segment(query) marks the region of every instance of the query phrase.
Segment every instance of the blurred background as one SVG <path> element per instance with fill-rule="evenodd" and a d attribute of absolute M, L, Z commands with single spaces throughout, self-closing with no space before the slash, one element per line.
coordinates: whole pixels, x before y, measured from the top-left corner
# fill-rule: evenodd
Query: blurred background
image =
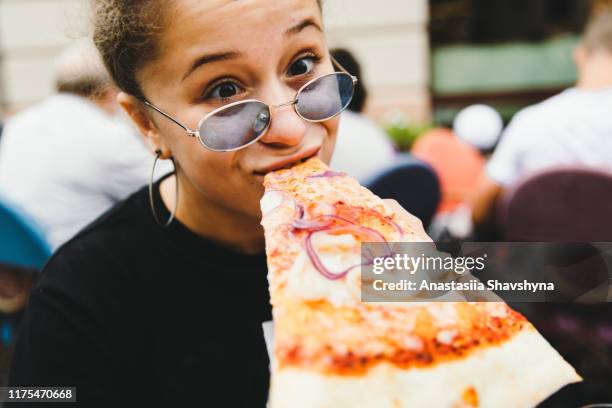
<path fill-rule="evenodd" d="M 370 91 L 365 113 L 381 123 L 391 114 L 401 112 L 406 120 L 415 127 L 427 123 L 450 125 L 458 110 L 473 103 L 486 103 L 495 107 L 507 122 L 519 108 L 549 97 L 575 82 L 576 70 L 570 56 L 592 8 L 605 1 L 585 0 L 384 0 L 374 6 L 368 0 L 325 0 L 324 5 L 328 38 L 331 46 L 346 48 L 352 52 L 362 65 L 364 79 Z M 53 71 L 49 68 L 59 53 L 71 42 L 87 34 L 89 11 L 87 0 L 0 0 L 0 106 L 5 116 L 53 94 Z"/>
<path fill-rule="evenodd" d="M 521 107 L 552 95 L 575 81 L 576 73 L 571 58 L 572 50 L 596 0 L 383 0 L 375 6 L 368 0 L 325 0 L 325 17 L 330 45 L 347 48 L 353 52 L 363 66 L 364 77 L 371 92 L 366 112 L 381 121 L 390 110 L 402 110 L 410 120 L 417 122 L 434 120 L 438 124 L 450 124 L 457 110 L 472 103 L 485 102 L 497 107 L 506 121 Z M 53 93 L 53 73 L 49 66 L 61 50 L 72 41 L 87 33 L 88 5 L 87 0 L 0 0 L 0 105 L 6 114 L 41 100 Z"/>
<path fill-rule="evenodd" d="M 612 19 L 603 19 L 590 34 L 589 59 L 576 52 L 584 42 L 584 32 L 590 19 L 610 12 L 611 0 L 323 0 L 328 41 L 335 55 L 350 72 L 360 77 L 360 86 L 349 112 L 344 113 L 332 166 L 353 175 L 380 196 L 392 197 L 421 219 L 433 238 L 442 241 L 612 241 L 612 119 L 612 71 Z M 89 2 L 85 0 L 0 0 L 0 126 L 0 205 L 0 383 L 27 294 L 41 266 L 54 249 L 84 225 L 146 181 L 151 157 L 120 113 L 109 104 L 111 83 L 103 86 L 104 96 L 58 89 L 58 79 L 71 81 L 57 65 L 66 62 L 66 49 L 73 49 L 89 32 Z M 579 404 L 593 396 L 611 403 L 612 317 L 608 309 L 549 308 L 524 311 L 588 381 L 587 386 L 549 401 L 548 406 L 562 406 L 561 401 Z M 75 93 L 111 115 L 77 113 Z M 83 52 L 73 79 L 82 79 L 84 67 L 95 66 L 95 58 Z M 111 162 L 95 153 L 109 150 L 130 153 Z M 69 156 L 45 163 L 50 151 L 59 152 L 65 141 Z M 90 132 L 99 143 L 81 147 L 74 143 Z M 35 187 L 34 180 L 41 186 L 61 185 L 61 193 Z M 104 132 L 123 135 L 112 147 Z M 112 184 L 95 183 L 116 174 Z M 54 175 L 49 169 L 64 166 L 66 170 Z M 51 118 L 55 119 L 32 124 L 32 118 Z M 45 140 L 30 139 L 35 129 Z M 59 228 L 53 223 L 70 213 Z M 24 162 L 23 148 L 33 163 Z M 71 121 L 79 125 L 68 130 Z M 70 162 L 78 155 L 82 162 Z"/>
<path fill-rule="evenodd" d="M 54 62 L 63 49 L 75 40 L 88 34 L 89 4 L 87 0 L 1 0 L 0 6 L 0 104 L 5 115 L 37 102 L 53 94 L 55 81 L 53 66 Z"/>

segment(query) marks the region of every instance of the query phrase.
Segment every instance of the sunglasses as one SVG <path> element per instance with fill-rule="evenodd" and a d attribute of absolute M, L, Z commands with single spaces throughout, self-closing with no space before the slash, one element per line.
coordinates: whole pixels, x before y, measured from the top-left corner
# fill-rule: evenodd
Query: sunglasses
<path fill-rule="evenodd" d="M 213 151 L 222 152 L 235 151 L 246 147 L 256 142 L 265 135 L 270 126 L 272 110 L 284 106 L 292 106 L 299 117 L 308 122 L 322 122 L 337 116 L 347 108 L 353 97 L 357 78 L 346 71 L 332 56 L 332 61 L 342 71 L 322 75 L 310 80 L 298 90 L 293 100 L 277 105 L 268 105 L 256 99 L 249 99 L 228 104 L 212 111 L 203 117 L 199 122 L 196 130 L 192 130 L 173 117 L 147 101 L 143 101 L 145 105 L 153 109 L 185 130 L 189 136 L 198 138 L 203 147 Z"/>

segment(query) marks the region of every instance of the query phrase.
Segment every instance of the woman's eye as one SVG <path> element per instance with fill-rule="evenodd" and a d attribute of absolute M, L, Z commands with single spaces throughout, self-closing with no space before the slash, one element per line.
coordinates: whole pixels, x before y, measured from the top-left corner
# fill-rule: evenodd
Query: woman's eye
<path fill-rule="evenodd" d="M 243 88 L 237 84 L 233 82 L 224 82 L 214 87 L 211 91 L 207 93 L 207 99 L 214 99 L 225 100 L 230 99 L 235 96 L 243 92 Z"/>
<path fill-rule="evenodd" d="M 315 57 L 305 57 L 296 61 L 290 66 L 289 71 L 289 76 L 295 76 L 304 75 L 309 73 L 313 70 L 315 63 Z"/>

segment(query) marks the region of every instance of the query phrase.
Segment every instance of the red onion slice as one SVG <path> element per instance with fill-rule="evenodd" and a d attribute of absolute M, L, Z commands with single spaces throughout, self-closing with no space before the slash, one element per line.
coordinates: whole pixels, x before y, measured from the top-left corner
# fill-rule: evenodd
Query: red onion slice
<path fill-rule="evenodd" d="M 333 272 L 328 269 L 323 263 L 317 253 L 312 244 L 312 237 L 317 231 L 309 233 L 305 240 L 305 245 L 306 251 L 313 265 L 322 275 L 328 279 L 333 280 L 338 280 L 343 278 L 353 269 L 361 265 L 354 265 L 341 272 Z"/>
<path fill-rule="evenodd" d="M 349 233 L 358 237 L 362 242 L 379 243 L 384 243 L 384 257 L 391 256 L 392 250 L 388 242 L 382 234 L 371 228 L 362 226 L 344 218 L 336 216 L 330 216 L 330 218 L 338 219 L 348 224 L 349 225 L 340 226 L 328 229 L 327 233 L 333 234 L 344 233 Z M 369 265 L 366 263 L 362 265 Z"/>
<path fill-rule="evenodd" d="M 392 220 L 386 217 L 385 216 L 385 220 L 389 223 L 397 230 L 401 237 L 403 237 L 404 233 L 404 231 L 402 227 L 398 224 Z"/>
<path fill-rule="evenodd" d="M 323 232 L 332 235 L 350 234 L 358 238 L 363 242 L 386 243 L 385 257 L 391 253 L 391 249 L 383 235 L 374 229 L 362 226 L 349 219 L 336 215 L 334 206 L 334 214 L 322 214 L 313 219 L 309 220 L 303 219 L 304 213 L 303 208 L 298 205 L 299 218 L 294 220 L 292 224 L 293 228 L 298 230 L 309 231 L 304 242 L 306 251 L 314 267 L 326 278 L 332 280 L 338 280 L 343 278 L 354 268 L 364 265 L 368 265 L 373 262 L 371 259 L 363 264 L 354 265 L 342 271 L 338 272 L 331 271 L 324 265 L 312 244 L 312 238 L 315 233 Z M 392 221 L 385 218 L 390 223 L 391 223 L 402 233 L 401 228 Z"/>
<path fill-rule="evenodd" d="M 304 209 L 302 205 L 298 204 L 296 208 L 297 208 L 297 213 L 296 218 L 302 220 L 304 216 Z"/>
<path fill-rule="evenodd" d="M 304 213 L 303 207 L 295 202 L 295 200 L 291 198 L 284 192 L 280 190 L 267 190 L 260 201 L 260 207 L 264 218 L 265 217 L 273 213 L 289 201 L 292 206 L 293 206 L 294 212 L 293 218 L 301 219 L 303 217 Z"/>
<path fill-rule="evenodd" d="M 326 229 L 331 225 L 331 221 L 313 220 L 295 219 L 292 224 L 293 228 L 300 230 L 317 231 L 321 230 Z"/>
<path fill-rule="evenodd" d="M 313 231 L 327 230 L 328 233 L 334 235 L 338 235 L 342 233 L 348 233 L 356 236 L 365 242 L 387 242 L 383 235 L 373 229 L 359 225 L 348 219 L 334 215 L 323 215 L 316 219 L 310 220 L 298 219 L 293 221 L 292 226 L 297 229 Z M 341 223 L 341 225 L 330 227 L 333 221 L 337 221 Z"/>
<path fill-rule="evenodd" d="M 350 224 L 348 225 L 339 226 L 328 229 L 326 232 L 332 235 L 339 235 L 344 233 L 348 233 L 358 237 L 362 242 L 386 242 L 385 238 L 378 232 L 370 228 L 354 224 Z"/>
<path fill-rule="evenodd" d="M 346 176 L 346 173 L 342 172 L 337 172 L 332 170 L 328 170 L 323 173 L 309 176 L 306 178 L 322 178 L 335 177 L 339 177 Z"/>
<path fill-rule="evenodd" d="M 315 233 L 322 232 L 332 235 L 337 235 L 345 233 L 351 234 L 366 242 L 382 242 L 386 244 L 385 257 L 390 256 L 392 250 L 383 236 L 378 232 L 370 228 L 358 225 L 348 220 L 335 216 L 329 216 L 326 218 L 341 220 L 348 224 L 331 228 L 323 227 L 311 230 L 305 240 L 305 247 L 308 255 L 316 269 L 325 277 L 331 280 L 337 280 L 341 279 L 345 276 L 353 269 L 360 266 L 365 266 L 373 263 L 372 259 L 362 264 L 354 265 L 341 272 L 331 272 L 322 262 L 312 244 L 312 237 Z"/>

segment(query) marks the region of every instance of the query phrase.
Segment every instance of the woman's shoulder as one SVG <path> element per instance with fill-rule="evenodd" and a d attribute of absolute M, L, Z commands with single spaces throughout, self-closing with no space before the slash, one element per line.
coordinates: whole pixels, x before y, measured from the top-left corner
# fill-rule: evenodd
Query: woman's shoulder
<path fill-rule="evenodd" d="M 33 370 L 29 365 L 35 363 L 29 356 L 32 347 L 38 347 L 46 354 L 56 345 L 75 355 L 67 364 L 78 364 L 79 355 L 92 360 L 102 353 L 111 360 L 117 358 L 116 351 L 126 346 L 127 333 L 142 333 L 142 326 L 139 322 L 146 318 L 144 305 L 148 305 L 149 290 L 141 290 L 143 281 L 137 274 L 141 269 L 133 267 L 143 252 L 138 248 L 144 237 L 153 235 L 147 229 L 146 214 L 138 215 L 141 207 L 147 208 L 141 202 L 143 192 L 137 192 L 110 210 L 59 248 L 43 268 L 31 293 L 20 331 L 20 355 L 26 366 L 25 370 Z M 44 374 L 53 375 L 67 367 L 46 366 Z M 30 380 L 31 372 L 25 372 L 26 380 Z M 140 337 L 131 336 L 134 341 L 140 341 Z M 48 336 L 56 340 L 49 344 Z M 46 338 L 41 341 L 41 334 Z"/>
<path fill-rule="evenodd" d="M 153 245 L 159 234 L 147 206 L 147 189 L 143 188 L 114 206 L 57 249 L 43 269 L 41 276 L 54 275 L 58 270 L 77 269 L 79 273 L 91 274 L 101 270 L 105 273 L 115 273 L 136 260 Z"/>

